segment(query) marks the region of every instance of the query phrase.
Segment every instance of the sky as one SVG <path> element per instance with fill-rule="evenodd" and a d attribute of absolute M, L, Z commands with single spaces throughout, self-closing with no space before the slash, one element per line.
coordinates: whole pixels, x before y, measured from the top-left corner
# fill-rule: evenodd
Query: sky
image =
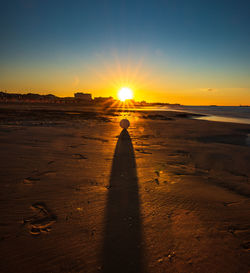
<path fill-rule="evenodd" d="M 94 96 L 112 96 L 116 99 L 119 88 L 126 86 L 134 90 L 134 98 L 139 101 L 179 103 L 189 105 L 250 105 L 250 0 L 244 0 L 143 0 L 91 0 L 87 1 L 45 0 L 16 0 L 0 1 L 0 91 L 26 93 L 31 92 L 44 94 L 51 93 L 60 96 L 71 96 L 76 92 L 90 92 Z"/>

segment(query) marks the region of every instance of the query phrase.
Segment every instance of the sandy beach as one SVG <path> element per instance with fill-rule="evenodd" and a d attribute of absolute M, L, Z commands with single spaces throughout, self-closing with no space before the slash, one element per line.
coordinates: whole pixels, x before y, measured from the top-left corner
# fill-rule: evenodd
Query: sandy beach
<path fill-rule="evenodd" d="M 194 273 L 250 273 L 250 148 L 247 144 L 247 136 L 250 132 L 250 125 L 243 124 L 216 122 L 192 119 L 190 114 L 171 111 L 167 112 L 127 111 L 96 108 L 85 108 L 81 106 L 25 105 L 4 105 L 0 105 L 0 171 L 1 178 L 0 189 L 0 272 L 50 273 L 68 272 L 143 273 L 173 272 Z M 122 118 L 128 118 L 131 124 L 127 131 L 122 131 L 119 123 Z"/>

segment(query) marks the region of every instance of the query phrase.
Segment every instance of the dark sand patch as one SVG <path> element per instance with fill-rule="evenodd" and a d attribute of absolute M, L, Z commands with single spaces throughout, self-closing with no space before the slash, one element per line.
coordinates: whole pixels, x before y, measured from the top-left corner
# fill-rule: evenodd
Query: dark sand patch
<path fill-rule="evenodd" d="M 202 114 L 188 113 L 183 112 L 181 113 L 177 113 L 176 112 L 175 117 L 182 118 L 188 118 L 188 119 L 196 117 L 202 117 L 207 116 Z"/>
<path fill-rule="evenodd" d="M 99 141 L 104 143 L 108 142 L 108 140 L 103 138 L 95 137 L 86 136 L 82 136 L 83 139 L 92 140 Z"/>
<path fill-rule="evenodd" d="M 142 118 L 144 119 L 159 120 L 173 120 L 173 118 L 167 117 L 163 115 L 156 114 L 154 115 L 143 115 Z"/>
<path fill-rule="evenodd" d="M 222 135 L 206 136 L 198 137 L 197 140 L 204 143 L 219 143 L 235 145 L 248 146 L 247 143 L 247 137 L 246 135 L 234 134 L 230 135 Z"/>
<path fill-rule="evenodd" d="M 78 147 L 86 145 L 87 144 L 77 144 L 75 145 L 69 145 L 70 148 L 78 148 Z"/>
<path fill-rule="evenodd" d="M 143 154 L 153 154 L 150 152 L 144 150 L 146 149 L 141 149 L 137 148 L 134 150 L 136 151 Z"/>
<path fill-rule="evenodd" d="M 85 120 L 94 120 L 104 122 L 110 122 L 110 118 L 104 117 L 101 113 L 94 111 L 84 111 L 72 113 L 71 111 L 67 111 L 58 109 L 57 110 L 53 109 L 41 109 L 43 108 L 38 109 L 30 108 L 32 109 L 28 109 L 22 108 L 16 109 L 0 108 L 0 124 L 18 125 L 27 126 L 55 126 L 62 125 L 66 122 L 78 121 Z"/>

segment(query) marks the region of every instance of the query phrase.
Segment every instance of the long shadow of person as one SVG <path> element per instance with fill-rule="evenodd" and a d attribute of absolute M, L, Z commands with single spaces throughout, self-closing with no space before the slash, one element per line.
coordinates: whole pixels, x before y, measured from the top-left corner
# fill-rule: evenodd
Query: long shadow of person
<path fill-rule="evenodd" d="M 105 229 L 103 253 L 103 272 L 110 273 L 135 272 L 137 273 L 144 272 L 142 268 L 142 254 L 141 241 L 142 237 L 141 232 L 140 203 L 138 193 L 138 182 L 134 152 L 133 146 L 128 131 L 124 128 L 119 137 L 114 154 L 110 179 L 110 183 L 106 210 Z"/>

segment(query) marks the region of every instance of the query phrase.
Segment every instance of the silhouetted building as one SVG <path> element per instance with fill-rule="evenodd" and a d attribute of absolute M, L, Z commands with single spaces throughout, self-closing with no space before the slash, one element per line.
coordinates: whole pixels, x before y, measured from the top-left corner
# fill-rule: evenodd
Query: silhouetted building
<path fill-rule="evenodd" d="M 95 97 L 94 100 L 95 103 L 107 103 L 115 101 L 114 100 L 114 98 L 110 96 L 111 97 Z"/>
<path fill-rule="evenodd" d="M 88 102 L 92 101 L 92 95 L 90 93 L 86 93 L 78 92 L 74 94 L 75 99 L 83 101 Z"/>

